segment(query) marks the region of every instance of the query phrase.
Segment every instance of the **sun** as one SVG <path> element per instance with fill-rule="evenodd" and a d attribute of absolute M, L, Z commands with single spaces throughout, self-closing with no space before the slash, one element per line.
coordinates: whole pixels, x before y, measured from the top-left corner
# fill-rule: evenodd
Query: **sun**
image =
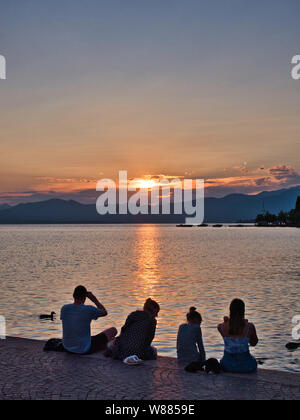
<path fill-rule="evenodd" d="M 142 179 L 137 182 L 137 187 L 143 189 L 151 189 L 157 186 L 157 182 L 154 180 L 150 180 L 152 179 L 144 180 Z"/>

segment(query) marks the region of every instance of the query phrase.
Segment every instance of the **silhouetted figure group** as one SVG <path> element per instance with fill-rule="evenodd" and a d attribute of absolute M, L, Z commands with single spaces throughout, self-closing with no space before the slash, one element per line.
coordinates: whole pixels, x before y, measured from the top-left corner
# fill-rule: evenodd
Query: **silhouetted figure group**
<path fill-rule="evenodd" d="M 78 286 L 74 292 L 74 304 L 66 305 L 61 309 L 61 318 L 63 326 L 63 339 L 62 343 L 63 351 L 74 354 L 85 355 L 103 351 L 105 356 L 124 361 L 128 364 L 138 364 L 145 360 L 155 360 L 157 356 L 157 351 L 152 345 L 155 335 L 157 323 L 156 319 L 160 310 L 159 304 L 151 298 L 147 299 L 142 310 L 135 311 L 129 315 L 118 337 L 116 328 L 110 328 L 95 336 L 91 336 L 91 321 L 108 315 L 107 311 L 94 295 L 83 286 Z M 231 302 L 229 317 L 224 317 L 224 322 L 218 325 L 218 330 L 224 340 L 224 354 L 220 363 L 215 359 L 207 359 L 203 343 L 201 330 L 202 316 L 193 306 L 187 314 L 187 322 L 179 327 L 177 341 L 177 353 L 179 362 L 186 363 L 186 371 L 193 372 L 203 370 L 209 372 L 220 373 L 221 371 L 239 373 L 251 373 L 257 371 L 257 362 L 250 352 L 250 346 L 256 346 L 258 342 L 255 326 L 245 318 L 245 305 L 243 301 L 236 299 Z M 84 305 L 88 298 L 95 306 Z"/>

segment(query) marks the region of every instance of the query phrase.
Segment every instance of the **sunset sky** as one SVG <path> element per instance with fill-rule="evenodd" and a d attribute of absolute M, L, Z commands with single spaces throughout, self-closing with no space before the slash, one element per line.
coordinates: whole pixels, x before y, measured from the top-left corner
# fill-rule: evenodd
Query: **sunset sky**
<path fill-rule="evenodd" d="M 300 185 L 300 82 L 291 78 L 291 58 L 300 52 L 300 0 L 185 0 L 0 0 L 0 53 L 7 59 L 7 81 L 0 80 L 0 203 L 14 203 L 52 196 L 93 201 L 97 180 L 101 178 L 117 178 L 119 170 L 127 170 L 130 178 L 150 175 L 179 176 L 189 178 L 205 178 L 208 195 L 219 196 L 234 192 L 252 193 Z"/>

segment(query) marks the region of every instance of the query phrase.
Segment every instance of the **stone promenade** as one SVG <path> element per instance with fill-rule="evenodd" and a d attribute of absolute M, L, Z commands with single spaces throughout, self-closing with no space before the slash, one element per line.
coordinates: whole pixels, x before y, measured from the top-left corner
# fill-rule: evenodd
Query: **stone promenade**
<path fill-rule="evenodd" d="M 101 355 L 86 356 L 82 357 L 58 353 L 46 353 L 42 351 L 44 342 L 14 338 L 9 338 L 5 340 L 0 340 L 0 399 L 63 400 L 141 400 L 145 399 L 154 400 L 160 399 L 167 400 L 203 400 L 208 399 L 217 400 L 222 399 L 233 400 L 268 400 L 275 399 L 300 400 L 300 374 L 261 370 L 255 375 L 235 375 L 231 374 L 207 375 L 203 373 L 189 374 L 179 367 L 175 359 L 167 358 L 160 358 L 154 362 L 146 362 L 141 366 L 127 366 L 120 362 L 105 358 Z"/>

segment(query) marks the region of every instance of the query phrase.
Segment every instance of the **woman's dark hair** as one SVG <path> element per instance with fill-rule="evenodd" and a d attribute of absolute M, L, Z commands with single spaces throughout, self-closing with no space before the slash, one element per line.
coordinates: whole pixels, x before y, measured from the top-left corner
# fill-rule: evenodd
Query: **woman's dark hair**
<path fill-rule="evenodd" d="M 154 300 L 150 298 L 148 298 L 145 303 L 144 306 L 144 310 L 150 312 L 156 311 L 159 312 L 160 310 L 160 305 Z"/>
<path fill-rule="evenodd" d="M 74 299 L 82 300 L 86 299 L 87 295 L 87 289 L 83 286 L 79 286 L 75 288 L 74 293 L 73 295 Z"/>
<path fill-rule="evenodd" d="M 245 304 L 242 300 L 238 299 L 234 299 L 231 303 L 230 308 L 229 332 L 230 335 L 239 335 L 243 333 L 245 326 Z"/>
<path fill-rule="evenodd" d="M 197 311 L 195 307 L 191 307 L 189 312 L 187 314 L 187 320 L 190 321 L 199 321 L 201 324 L 202 320 L 202 317 L 200 313 L 198 312 Z"/>

